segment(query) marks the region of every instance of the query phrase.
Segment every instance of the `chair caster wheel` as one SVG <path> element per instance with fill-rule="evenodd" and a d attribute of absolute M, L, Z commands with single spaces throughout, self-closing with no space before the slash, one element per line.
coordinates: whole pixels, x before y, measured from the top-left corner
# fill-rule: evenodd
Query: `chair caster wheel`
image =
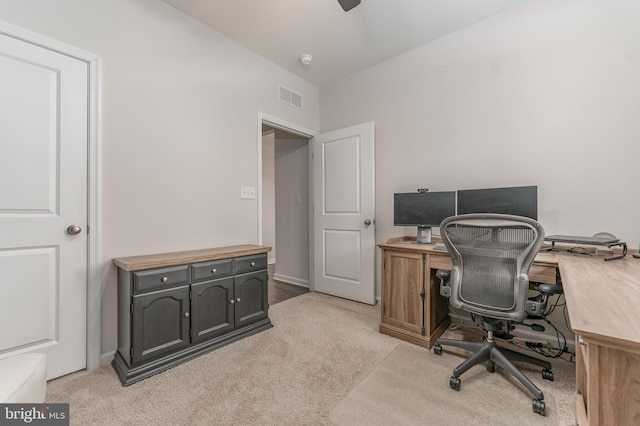
<path fill-rule="evenodd" d="M 435 344 L 433 348 L 434 353 L 437 355 L 441 355 L 442 353 L 442 346 L 439 344 Z"/>
<path fill-rule="evenodd" d="M 542 372 L 542 378 L 545 380 L 553 381 L 554 379 L 553 372 L 549 369 L 543 369 Z"/>
<path fill-rule="evenodd" d="M 455 390 L 458 391 L 460 390 L 461 382 L 461 381 L 458 377 L 452 376 L 451 375 L 450 382 L 450 387 Z"/>
<path fill-rule="evenodd" d="M 536 399 L 532 399 L 532 406 L 534 413 L 541 414 L 539 415 L 545 416 L 546 414 L 546 409 L 544 401 Z"/>
<path fill-rule="evenodd" d="M 496 372 L 495 371 L 495 362 L 491 361 L 487 361 L 486 366 L 486 371 L 492 373 Z"/>

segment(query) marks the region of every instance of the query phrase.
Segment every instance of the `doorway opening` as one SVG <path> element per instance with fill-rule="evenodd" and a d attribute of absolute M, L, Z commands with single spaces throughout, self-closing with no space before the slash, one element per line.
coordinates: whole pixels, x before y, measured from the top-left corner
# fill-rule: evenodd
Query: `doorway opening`
<path fill-rule="evenodd" d="M 311 231 L 310 227 L 311 219 L 310 161 L 311 155 L 310 141 L 313 135 L 310 131 L 293 128 L 288 124 L 276 119 L 265 119 L 263 116 L 260 120 L 260 132 L 259 157 L 260 169 L 258 179 L 258 205 L 259 212 L 258 243 L 272 247 L 272 251 L 268 253 L 269 269 L 269 303 L 273 304 L 307 292 L 312 289 L 311 277 L 313 276 L 310 266 Z"/>

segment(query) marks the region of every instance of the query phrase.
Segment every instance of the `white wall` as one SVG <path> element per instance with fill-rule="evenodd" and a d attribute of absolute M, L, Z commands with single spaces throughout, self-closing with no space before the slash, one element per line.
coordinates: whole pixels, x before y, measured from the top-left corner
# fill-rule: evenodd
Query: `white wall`
<path fill-rule="evenodd" d="M 639 197 L 640 118 L 640 2 L 619 0 L 610 2 L 595 0 L 534 0 L 321 89 L 321 132 L 371 120 L 376 123 L 376 239 L 379 244 L 391 237 L 404 234 L 405 230 L 393 226 L 392 201 L 394 192 L 411 191 L 421 187 L 440 190 L 538 184 L 539 220 L 549 233 L 589 236 L 601 231 L 613 233 L 636 249 L 640 240 Z M 377 286 L 379 295 L 380 278 L 378 270 Z"/>
<path fill-rule="evenodd" d="M 102 58 L 102 102 L 101 106 L 103 258 L 104 266 L 102 289 L 102 352 L 106 361 L 117 346 L 116 289 L 116 271 L 110 260 L 117 257 L 250 243 L 257 242 L 257 205 L 255 200 L 240 200 L 240 185 L 257 186 L 258 111 L 313 130 L 319 127 L 319 94 L 317 88 L 158 0 L 0 0 L 1 20 L 98 55 Z M 277 100 L 279 83 L 301 94 L 306 98 L 303 112 Z"/>

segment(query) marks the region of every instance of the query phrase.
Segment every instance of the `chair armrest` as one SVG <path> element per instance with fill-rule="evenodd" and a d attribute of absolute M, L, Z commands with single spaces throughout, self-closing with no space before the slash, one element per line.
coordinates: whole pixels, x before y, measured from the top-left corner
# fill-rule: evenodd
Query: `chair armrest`
<path fill-rule="evenodd" d="M 532 315 L 537 316 L 542 315 L 546 307 L 546 297 L 543 301 L 531 300 L 525 301 L 525 311 L 528 315 Z"/>
<path fill-rule="evenodd" d="M 534 285 L 539 294 L 525 302 L 525 312 L 530 316 L 541 316 L 546 308 L 549 297 L 563 293 L 562 285 L 533 282 L 532 284 Z"/>
<path fill-rule="evenodd" d="M 449 279 L 450 275 L 450 270 L 439 270 L 441 269 L 437 270 L 436 275 L 440 280 L 447 279 Z"/>
<path fill-rule="evenodd" d="M 440 294 L 443 296 L 448 298 L 451 297 L 451 288 L 448 283 L 450 276 L 450 270 L 437 270 L 436 277 L 440 279 Z"/>
<path fill-rule="evenodd" d="M 563 292 L 563 288 L 561 285 L 555 284 L 551 284 L 539 283 L 537 286 L 538 291 L 541 293 L 549 295 L 556 294 L 562 294 Z"/>

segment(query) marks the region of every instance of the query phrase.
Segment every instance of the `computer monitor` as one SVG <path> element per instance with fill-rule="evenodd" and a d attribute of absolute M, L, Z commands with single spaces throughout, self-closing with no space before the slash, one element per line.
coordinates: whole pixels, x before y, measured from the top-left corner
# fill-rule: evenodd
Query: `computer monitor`
<path fill-rule="evenodd" d="M 409 193 L 394 193 L 394 226 L 415 226 L 418 228 L 417 233 L 417 243 L 431 243 L 431 228 L 439 226 L 442 221 L 447 217 L 455 215 L 455 191 L 445 191 L 439 192 L 420 191 Z"/>
<path fill-rule="evenodd" d="M 515 215 L 527 217 L 537 220 L 537 186 L 521 186 L 519 187 L 489 188 L 483 189 L 461 190 L 457 190 L 457 214 L 480 213 L 495 213 Z"/>

